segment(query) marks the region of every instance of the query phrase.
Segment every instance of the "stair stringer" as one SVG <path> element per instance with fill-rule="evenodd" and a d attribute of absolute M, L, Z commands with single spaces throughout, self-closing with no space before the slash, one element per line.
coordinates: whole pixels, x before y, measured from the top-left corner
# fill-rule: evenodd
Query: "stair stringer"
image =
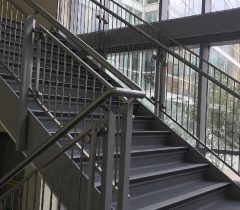
<path fill-rule="evenodd" d="M 52 186 L 53 192 L 56 197 L 59 197 L 60 187 L 59 183 L 61 178 L 61 202 L 64 206 L 68 206 L 70 203 L 68 210 L 74 210 L 78 209 L 79 191 L 79 184 L 74 183 L 79 183 L 80 175 L 81 174 L 80 170 L 74 162 L 65 154 L 62 159 L 64 167 L 65 168 L 61 168 L 60 159 L 54 162 L 54 178 L 52 183 L 51 167 L 45 171 L 45 181 L 48 186 Z M 1 76 L 0 79 L 0 95 L 2 99 L 0 103 L 0 115 L 1 123 L 8 134 L 12 137 L 13 141 L 15 141 L 17 134 L 18 120 L 16 120 L 19 112 L 18 105 L 18 97 L 15 93 L 5 81 Z M 27 149 L 22 152 L 26 158 L 34 149 L 35 149 L 45 142 L 51 135 L 31 111 L 29 108 L 28 111 L 27 139 L 28 139 L 27 145 Z M 57 143 L 56 143 L 45 152 L 32 163 L 33 168 L 37 168 L 50 159 L 53 155 L 61 151 L 61 146 Z M 85 210 L 86 202 L 86 192 L 88 184 L 88 179 L 84 174 L 82 177 L 81 188 L 82 188 L 80 196 L 82 196 L 81 203 L 81 209 Z M 100 196 L 99 195 L 99 191 L 95 188 L 93 199 L 94 209 L 98 209 Z M 68 180 L 70 169 L 71 171 L 71 185 L 69 185 L 69 180 Z M 44 176 L 40 171 L 39 176 L 40 177 Z M 69 197 L 70 194 L 70 200 L 68 199 Z"/>

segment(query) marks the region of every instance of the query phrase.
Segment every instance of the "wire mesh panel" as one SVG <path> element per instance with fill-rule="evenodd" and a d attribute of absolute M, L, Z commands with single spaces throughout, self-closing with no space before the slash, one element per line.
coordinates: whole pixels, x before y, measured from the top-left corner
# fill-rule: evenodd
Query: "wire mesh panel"
<path fill-rule="evenodd" d="M 12 73 L 19 79 L 20 79 L 20 75 L 22 55 L 23 33 L 24 24 L 25 18 L 25 14 L 14 5 L 11 3 L 7 1 L 3 0 L 1 0 L 0 5 L 0 16 L 1 30 L 0 39 L 1 47 L 0 54 L 1 62 L 3 62 L 6 66 L 10 68 Z"/>

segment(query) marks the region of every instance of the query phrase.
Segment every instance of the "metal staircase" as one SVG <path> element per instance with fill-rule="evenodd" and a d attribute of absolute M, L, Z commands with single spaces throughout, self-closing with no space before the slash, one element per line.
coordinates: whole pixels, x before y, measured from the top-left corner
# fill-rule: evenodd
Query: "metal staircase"
<path fill-rule="evenodd" d="M 74 209 L 100 210 L 113 209 L 123 210 L 146 209 L 228 209 L 235 210 L 239 209 L 240 199 L 239 186 L 218 169 L 193 147 L 182 138 L 163 121 L 137 100 L 145 96 L 144 92 L 133 82 L 82 40 L 72 34 L 33 1 L 25 0 L 31 7 L 57 29 L 52 33 L 42 26 L 40 22 L 35 23 L 33 16 L 29 16 L 18 4 L 11 0 L 2 0 L 1 5 L 0 95 L 2 99 L 0 105 L 0 119 L 8 132 L 16 143 L 18 149 L 24 153 L 26 159 L 8 174 L 0 180 L 1 191 L 0 202 L 0 209 Z M 208 75 L 202 75 L 239 100 L 239 94 L 229 88 Z M 15 186 L 9 186 L 9 181 L 22 171 L 26 176 Z M 201 145 L 204 152 L 209 152 L 218 158 L 218 155 L 197 139 L 193 139 Z M 168 52 L 180 59 L 177 55 L 167 48 Z M 148 101 L 152 98 L 147 95 Z"/>

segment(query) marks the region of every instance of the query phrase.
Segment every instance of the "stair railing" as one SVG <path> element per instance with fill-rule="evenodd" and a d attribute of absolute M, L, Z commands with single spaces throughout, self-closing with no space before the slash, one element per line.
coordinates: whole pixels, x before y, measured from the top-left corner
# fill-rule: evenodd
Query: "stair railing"
<path fill-rule="evenodd" d="M 4 46 L 0 56 L 2 64 L 12 73 L 12 76 L 18 80 L 20 85 L 20 92 L 16 91 L 19 97 L 21 111 L 24 110 L 24 113 L 20 113 L 19 122 L 26 124 L 23 127 L 27 128 L 27 108 L 31 100 L 35 100 L 43 111 L 56 122 L 56 130 L 50 131 L 53 135 L 42 145 L 41 145 L 33 152 L 20 164 L 2 179 L 0 181 L 0 186 L 6 185 L 9 180 L 18 175 L 22 171 L 31 163 L 37 168 L 44 159 L 36 160 L 40 155 L 46 155 L 49 148 L 57 143 L 61 146 L 70 140 L 74 141 L 74 152 L 62 151 L 62 154 L 67 152 L 69 157 L 79 164 L 75 157 L 75 152 L 77 152 L 80 161 L 90 161 L 94 157 L 93 164 L 88 170 L 91 187 L 91 195 L 97 191 L 101 191 L 101 209 L 110 209 L 112 202 L 112 183 L 117 193 L 116 197 L 118 209 L 122 209 L 127 208 L 128 198 L 128 178 L 129 168 L 130 152 L 132 124 L 133 98 L 143 98 L 146 93 L 123 74 L 118 71 L 102 57 L 84 42 L 73 35 L 33 1 L 29 4 L 53 24 L 53 26 L 64 33 L 103 66 L 124 82 L 125 88 L 119 87 L 115 87 L 102 77 L 86 63 L 63 44 L 59 39 L 54 36 L 45 28 L 35 21 L 34 16 L 27 16 L 27 13 L 12 0 L 2 0 L 0 5 L 1 17 L 1 35 L 0 39 Z M 88 149 L 84 148 L 80 142 L 75 140 L 89 125 L 97 125 L 96 130 L 100 133 L 93 153 L 89 153 Z M 19 149 L 23 150 L 28 142 L 22 141 L 23 137 L 18 139 Z M 101 182 L 98 190 L 94 185 L 97 174 L 101 176 Z M 58 192 L 53 188 L 51 195 Z M 42 172 L 37 170 L 37 174 L 43 176 Z M 29 185 L 27 180 L 22 186 Z M 65 200 L 64 206 L 70 203 Z M 114 172 L 111 171 L 114 164 Z M 80 174 L 85 172 L 81 169 Z M 73 187 L 73 183 L 68 185 Z"/>
<path fill-rule="evenodd" d="M 216 66 L 200 56 L 199 54 L 183 45 L 176 40 L 173 39 L 168 35 L 160 30 L 156 23 L 149 23 L 141 18 L 140 17 L 121 5 L 114 0 L 109 0 L 110 2 L 108 8 L 113 11 L 119 16 L 133 25 L 134 25 L 153 37 L 158 40 L 166 46 L 173 49 L 177 53 L 181 56 L 187 54 L 190 56 L 183 57 L 189 61 L 190 61 L 190 58 L 197 60 L 202 63 L 205 72 L 230 88 L 236 92 L 240 87 L 240 81 L 232 76 L 228 73 L 222 70 Z M 116 23 L 109 26 L 109 29 L 116 29 L 119 27 Z M 199 63 L 193 63 L 194 65 L 197 64 L 196 67 L 199 67 Z M 119 26 L 122 27 L 124 26 Z"/>
<path fill-rule="evenodd" d="M 99 27 L 89 27 L 79 36 L 94 48 L 99 49 L 107 59 L 114 66 L 145 90 L 146 94 L 146 99 L 145 104 L 168 124 L 173 127 L 187 140 L 214 163 L 221 163 L 225 166 L 239 175 L 240 169 L 240 165 L 238 160 L 240 152 L 240 147 L 238 134 L 240 123 L 238 110 L 240 97 L 239 92 L 239 81 L 233 78 L 201 58 L 195 53 L 179 45 L 175 46 L 172 40 L 167 42 L 157 33 L 157 37 L 148 32 L 150 30 L 144 30 L 145 24 L 139 23 L 139 19 L 136 21 L 138 25 L 134 25 L 129 22 L 129 16 L 124 13 L 122 7 L 105 5 L 102 1 L 89 0 L 89 1 L 79 1 L 79 11 L 81 11 L 78 17 L 80 23 L 88 21 L 89 25 L 93 23 L 99 22 Z M 84 13 L 80 6 L 87 9 Z M 73 19 L 76 28 L 78 22 Z M 101 40 L 101 43 L 95 42 L 93 40 Z M 85 13 L 85 17 L 80 15 Z"/>

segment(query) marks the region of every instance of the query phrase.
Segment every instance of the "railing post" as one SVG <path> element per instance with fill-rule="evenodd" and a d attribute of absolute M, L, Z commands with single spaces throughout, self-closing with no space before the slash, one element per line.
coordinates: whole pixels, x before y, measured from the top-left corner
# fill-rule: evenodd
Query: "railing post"
<path fill-rule="evenodd" d="M 160 110 L 163 109 L 164 109 L 164 107 L 166 96 L 165 97 L 166 93 L 166 52 L 165 52 L 159 48 L 157 49 L 156 62 L 156 69 L 155 88 L 155 113 L 159 118 L 163 119 L 164 115 L 164 113 Z"/>
<path fill-rule="evenodd" d="M 198 99 L 198 109 L 197 114 L 198 112 L 197 121 L 197 136 L 200 140 L 205 142 L 206 138 L 207 114 L 207 101 L 208 89 L 208 85 L 207 78 L 206 78 L 201 75 L 199 75 L 199 80 Z M 201 45 L 200 48 L 200 57 L 204 58 L 202 59 L 208 60 L 209 54 L 209 46 L 205 45 Z M 207 64 L 201 60 L 200 61 L 200 69 L 202 69 L 206 74 L 208 70 L 208 64 Z"/>
<path fill-rule="evenodd" d="M 123 111 L 121 131 L 120 153 L 119 177 L 119 184 L 118 201 L 118 205 L 117 210 L 128 210 L 129 196 L 128 198 L 129 190 L 129 181 L 130 169 L 131 149 L 132 134 L 133 114 L 133 99 L 129 99 L 123 106 Z"/>
<path fill-rule="evenodd" d="M 160 97 L 160 93 L 161 89 L 160 84 L 160 64 L 161 66 L 160 57 L 160 53 L 161 49 L 159 48 L 157 48 L 156 63 L 156 67 L 155 84 L 155 97 L 154 95 L 155 99 L 155 107 L 154 111 L 155 115 L 157 115 L 159 118 L 160 111 L 159 107 L 159 103 L 156 101 L 159 101 Z"/>
<path fill-rule="evenodd" d="M 90 136 L 89 154 L 89 174 L 88 181 L 87 198 L 87 209 L 89 210 L 93 210 L 93 199 L 94 193 L 95 175 L 95 167 L 96 157 L 97 139 L 97 135 L 96 126 L 97 125 L 93 124 Z"/>
<path fill-rule="evenodd" d="M 112 198 L 112 190 L 113 170 L 113 164 L 114 150 L 115 130 L 115 116 L 112 111 L 106 111 L 105 114 L 104 125 L 107 129 L 107 133 L 104 137 L 103 142 L 103 155 L 102 172 L 102 176 L 101 201 L 101 210 L 111 210 Z"/>
<path fill-rule="evenodd" d="M 31 85 L 32 79 L 33 56 L 34 38 L 35 20 L 33 16 L 28 16 L 25 21 L 24 26 L 24 30 L 22 58 L 21 77 L 20 87 L 19 104 L 19 113 L 18 130 L 16 142 L 16 148 L 18 151 L 22 151 L 26 148 L 27 138 L 27 133 L 28 101 L 28 96 L 29 86 Z"/>

